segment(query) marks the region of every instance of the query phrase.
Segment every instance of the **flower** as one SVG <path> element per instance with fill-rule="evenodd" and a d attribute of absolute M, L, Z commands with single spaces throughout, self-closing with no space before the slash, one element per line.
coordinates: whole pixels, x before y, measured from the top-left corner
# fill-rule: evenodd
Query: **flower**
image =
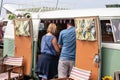
<path fill-rule="evenodd" d="M 113 80 L 111 76 L 105 76 L 101 79 L 104 80 Z"/>

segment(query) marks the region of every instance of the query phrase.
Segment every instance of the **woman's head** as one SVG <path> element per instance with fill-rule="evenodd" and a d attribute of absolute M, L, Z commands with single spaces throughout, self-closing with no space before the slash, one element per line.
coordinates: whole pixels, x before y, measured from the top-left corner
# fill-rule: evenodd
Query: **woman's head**
<path fill-rule="evenodd" d="M 54 23 L 50 23 L 47 29 L 47 32 L 49 32 L 53 34 L 55 34 L 57 29 L 57 27 Z"/>

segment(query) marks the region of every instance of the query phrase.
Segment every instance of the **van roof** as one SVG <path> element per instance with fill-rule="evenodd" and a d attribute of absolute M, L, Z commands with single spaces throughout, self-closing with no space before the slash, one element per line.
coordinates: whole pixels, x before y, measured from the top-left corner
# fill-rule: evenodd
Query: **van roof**
<path fill-rule="evenodd" d="M 63 18 L 61 19 L 65 18 L 69 18 L 82 17 L 92 16 L 107 17 L 120 17 L 120 8 L 94 8 L 92 9 L 82 9 L 68 10 L 63 10 L 53 11 L 43 12 L 39 12 L 39 17 L 41 19 L 58 19 Z M 32 13 L 32 18 L 37 18 L 38 16 L 37 16 L 33 14 Z"/>

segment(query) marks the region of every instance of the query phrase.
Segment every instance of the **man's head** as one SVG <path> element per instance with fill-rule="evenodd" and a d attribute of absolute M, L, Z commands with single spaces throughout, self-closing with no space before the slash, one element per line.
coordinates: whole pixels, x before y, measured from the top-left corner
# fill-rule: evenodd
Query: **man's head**
<path fill-rule="evenodd" d="M 69 26 L 73 26 L 75 24 L 73 22 L 75 21 L 70 20 L 66 20 L 67 28 Z"/>

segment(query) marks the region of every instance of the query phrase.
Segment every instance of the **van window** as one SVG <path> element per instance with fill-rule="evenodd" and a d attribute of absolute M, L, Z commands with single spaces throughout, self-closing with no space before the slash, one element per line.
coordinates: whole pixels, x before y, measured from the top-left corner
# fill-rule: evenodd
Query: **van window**
<path fill-rule="evenodd" d="M 111 22 L 113 34 L 114 40 L 114 42 L 120 43 L 120 19 L 112 19 Z"/>
<path fill-rule="evenodd" d="M 102 39 L 102 42 L 114 42 L 112 30 L 112 28 L 110 24 L 110 20 L 101 20 L 101 31 L 102 37 L 101 35 Z"/>
<path fill-rule="evenodd" d="M 101 35 L 102 39 L 102 42 L 106 42 L 111 43 L 109 42 L 114 43 L 119 43 L 120 41 L 120 19 L 113 19 L 109 20 L 102 20 L 100 21 L 101 25 L 101 31 L 102 37 Z"/>

